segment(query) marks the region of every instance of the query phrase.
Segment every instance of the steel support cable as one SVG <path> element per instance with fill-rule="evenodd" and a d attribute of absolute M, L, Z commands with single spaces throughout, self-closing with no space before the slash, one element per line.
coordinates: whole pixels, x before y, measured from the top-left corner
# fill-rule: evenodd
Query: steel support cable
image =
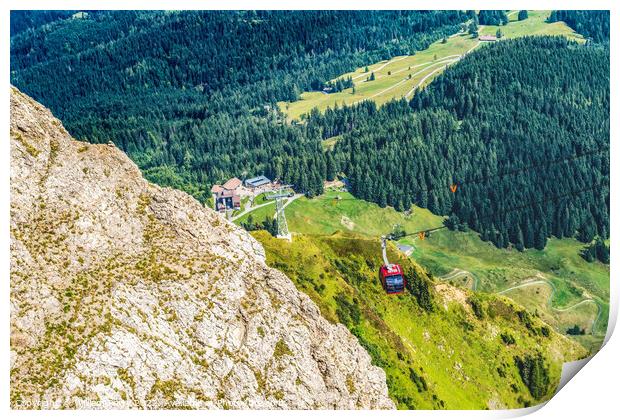
<path fill-rule="evenodd" d="M 573 155 L 546 161 L 542 163 L 534 165 L 529 165 L 504 172 L 494 174 L 484 177 L 474 178 L 459 182 L 456 183 L 457 188 L 466 185 L 473 185 L 486 183 L 488 181 L 504 177 L 539 168 L 562 163 L 568 163 L 583 157 L 596 155 L 605 152 L 609 152 L 609 145 L 606 145 L 605 147 Z M 425 189 L 420 189 L 416 192 L 428 192 L 451 187 L 449 186 L 443 186 L 439 187 L 433 187 Z M 355 198 L 345 198 L 340 200 L 342 201 L 351 200 L 358 200 Z M 331 200 L 331 198 L 327 198 L 323 200 Z"/>
<path fill-rule="evenodd" d="M 593 191 L 600 187 L 608 186 L 608 183 L 600 183 L 593 186 L 569 192 L 569 193 L 551 196 L 541 200 L 531 202 L 521 206 L 511 207 L 502 212 L 490 212 L 489 214 L 480 216 L 478 220 L 483 220 L 501 214 L 505 215 L 515 211 L 534 206 L 534 205 L 549 202 L 554 202 L 566 198 L 576 196 L 584 192 Z M 447 226 L 443 225 L 419 231 L 407 233 L 400 238 L 417 235 L 423 233 L 433 232 L 439 230 L 447 228 Z"/>

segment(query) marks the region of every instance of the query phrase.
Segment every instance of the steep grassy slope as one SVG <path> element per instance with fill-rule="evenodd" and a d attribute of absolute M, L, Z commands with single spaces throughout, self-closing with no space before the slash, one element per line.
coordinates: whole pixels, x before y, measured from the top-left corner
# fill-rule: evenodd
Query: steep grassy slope
<path fill-rule="evenodd" d="M 380 287 L 376 273 L 381 263 L 379 241 L 340 233 L 331 236 L 295 235 L 293 243 L 273 238 L 264 231 L 252 233 L 265 247 L 268 264 L 283 271 L 317 304 L 327 319 L 345 324 L 371 354 L 374 364 L 385 369 L 390 395 L 400 408 L 443 408 L 452 409 L 516 407 L 532 404 L 549 397 L 558 381 L 562 362 L 584 356 L 586 352 L 581 346 L 554 332 L 537 317 L 505 298 L 476 293 L 432 281 L 426 271 L 391 248 L 390 258 L 402 264 L 413 288 L 402 296 L 387 296 Z M 534 391 L 528 390 L 517 368 L 518 358 L 536 357 L 542 355 L 549 380 L 542 383 L 542 393 L 528 381 Z"/>
<path fill-rule="evenodd" d="M 287 114 L 289 119 L 296 119 L 316 108 L 322 111 L 329 107 L 353 104 L 369 98 L 379 104 L 383 104 L 392 99 L 411 95 L 413 88 L 425 86 L 448 65 L 455 63 L 458 58 L 473 49 L 481 46 L 477 39 L 468 34 L 459 34 L 446 39 L 446 44 L 440 40 L 435 42 L 426 49 L 409 56 L 399 56 L 359 68 L 352 72 L 341 75 L 332 80 L 352 78 L 355 85 L 355 92 L 350 88 L 337 93 L 327 94 L 316 91 L 302 93 L 300 99 L 292 102 L 279 102 L 280 109 Z M 552 35 L 563 36 L 582 43 L 583 37 L 562 22 L 547 23 L 546 20 L 551 11 L 529 11 L 529 18 L 523 21 L 517 21 L 517 13 L 509 13 L 509 24 L 500 27 L 489 25 L 480 27 L 480 35 L 495 35 L 499 27 L 505 39 L 535 35 Z M 375 80 L 367 80 L 372 72 L 375 76 Z"/>
<path fill-rule="evenodd" d="M 586 335 L 570 336 L 592 352 L 599 349 L 606 332 L 609 307 L 609 265 L 598 262 L 589 263 L 579 256 L 579 251 L 584 245 L 576 240 L 551 238 L 544 250 L 527 249 L 523 253 L 513 249 L 499 249 L 488 242 L 483 242 L 475 232 L 454 232 L 446 229 L 432 233 L 422 241 L 417 236 L 400 239 L 400 244 L 413 246 L 412 259 L 441 279 L 456 285 L 491 293 L 503 293 L 531 311 L 538 311 L 542 318 L 562 334 L 575 324 L 586 330 Z M 413 206 L 411 216 L 398 212 L 390 207 L 382 208 L 375 204 L 354 198 L 351 194 L 332 190 L 314 199 L 300 198 L 285 208 L 289 229 L 294 232 L 312 235 L 330 235 L 339 231 L 353 233 L 370 238 L 376 238 L 391 231 L 394 225 L 400 225 L 408 233 L 442 225 L 443 218 L 423 209 Z M 267 216 L 273 216 L 274 207 L 268 207 L 253 212 L 254 220 L 261 221 Z"/>

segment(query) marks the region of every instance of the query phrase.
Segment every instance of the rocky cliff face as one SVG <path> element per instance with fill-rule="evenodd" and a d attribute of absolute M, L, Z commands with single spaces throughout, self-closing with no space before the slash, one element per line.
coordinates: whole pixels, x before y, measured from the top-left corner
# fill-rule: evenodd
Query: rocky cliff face
<path fill-rule="evenodd" d="M 394 408 L 388 397 L 384 371 L 371 365 L 370 357 L 345 327 L 328 323 L 307 296 L 299 292 L 285 275 L 265 265 L 263 247 L 254 239 L 184 193 L 147 183 L 136 166 L 120 151 L 111 145 L 92 145 L 73 140 L 48 110 L 12 87 L 11 100 L 11 398 L 12 408 L 147 408 L 170 407 L 219 408 Z"/>

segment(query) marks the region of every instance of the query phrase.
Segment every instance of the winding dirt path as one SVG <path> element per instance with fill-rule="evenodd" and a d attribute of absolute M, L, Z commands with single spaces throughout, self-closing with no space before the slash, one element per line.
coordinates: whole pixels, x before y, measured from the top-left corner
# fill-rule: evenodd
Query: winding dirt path
<path fill-rule="evenodd" d="M 430 73 L 420 80 L 418 84 L 411 89 L 405 96 L 405 99 L 409 99 L 409 98 L 415 91 L 417 89 L 431 76 L 435 73 L 443 69 L 443 67 L 439 67 Z M 457 62 L 467 55 L 481 44 L 481 41 L 478 41 L 477 43 L 463 54 L 459 55 L 455 58 L 451 60 L 446 62 L 446 66 L 453 64 Z"/>
<path fill-rule="evenodd" d="M 557 291 L 555 286 L 541 274 L 538 274 L 537 276 L 524 279 L 522 283 L 514 286 L 509 287 L 496 293 L 502 295 L 508 292 L 526 287 L 538 285 L 545 285 L 551 288 L 551 293 L 545 305 L 551 310 L 559 313 L 569 311 L 585 304 L 591 303 L 596 305 L 598 310 L 596 315 L 591 325 L 591 334 L 594 334 L 595 328 L 602 314 L 602 307 L 600 303 L 590 297 L 565 308 L 557 308 L 552 305 L 552 301 Z M 476 292 L 479 282 L 477 276 L 468 271 L 457 268 L 455 268 L 445 275 L 438 277 L 443 281 L 451 280 L 460 277 L 469 276 L 475 281 L 471 289 Z"/>
<path fill-rule="evenodd" d="M 403 56 L 401 57 L 400 57 L 388 60 L 388 61 L 376 69 L 372 70 L 370 70 L 352 78 L 352 80 L 356 80 L 362 77 L 370 74 L 373 72 L 379 71 L 381 70 L 388 65 L 394 62 L 402 60 L 410 56 Z"/>
<path fill-rule="evenodd" d="M 371 99 L 385 93 L 406 82 L 410 80 L 408 77 L 404 79 L 366 98 L 357 101 L 352 103 L 352 105 L 362 102 L 366 100 Z M 422 73 L 435 66 L 443 64 L 448 64 L 453 63 L 456 59 L 446 59 L 442 58 L 442 59 L 433 62 L 410 76 L 414 77 Z M 392 74 L 408 70 L 408 67 L 398 71 Z M 419 65 L 415 66 L 412 66 L 412 68 L 421 66 Z M 437 68 L 441 70 L 441 67 Z M 427 76 L 422 80 L 425 80 Z M 423 64 L 428 64 L 427 62 Z M 432 74 L 433 72 L 429 73 Z"/>
<path fill-rule="evenodd" d="M 554 296 L 557 290 L 553 284 L 542 276 L 542 273 L 534 277 L 526 279 L 523 283 L 506 289 L 496 293 L 499 294 L 503 294 L 510 291 L 530 286 L 543 284 L 549 286 L 552 291 L 546 303 L 547 307 L 551 310 L 557 312 L 565 312 L 587 303 L 594 303 L 598 308 L 597 314 L 591 325 L 591 334 L 594 334 L 595 327 L 602 313 L 602 308 L 599 302 L 591 298 L 587 298 L 577 303 L 565 308 L 559 308 L 553 307 L 552 302 Z"/>
<path fill-rule="evenodd" d="M 234 221 L 251 212 L 259 208 L 264 207 L 273 203 L 275 202 L 271 200 L 264 203 L 246 209 L 241 213 L 232 218 L 231 221 Z M 284 203 L 283 208 L 285 208 L 291 203 L 302 196 L 304 195 L 302 194 L 295 194 Z"/>
<path fill-rule="evenodd" d="M 450 280 L 459 277 L 470 276 L 473 280 L 473 284 L 471 290 L 476 292 L 479 282 L 478 277 L 472 273 L 468 271 L 456 268 L 455 267 L 452 271 L 445 275 L 438 277 L 443 281 Z"/>
<path fill-rule="evenodd" d="M 455 54 L 442 57 L 437 60 L 422 63 L 412 66 L 405 67 L 395 71 L 391 74 L 396 74 L 423 66 L 425 67 L 411 76 L 413 77 L 423 72 L 436 65 L 441 64 L 449 65 L 453 64 L 461 59 L 479 46 L 482 42 L 478 41 L 474 46 L 462 54 Z M 377 68 L 371 71 L 365 72 L 352 78 L 352 80 L 356 80 L 375 72 L 379 71 L 386 67 L 387 65 L 404 59 L 411 56 L 403 56 L 389 60 Z M 412 89 L 408 91 L 404 98 L 407 99 L 430 77 L 444 68 L 440 66 L 422 78 Z M 361 99 L 350 104 L 353 105 L 378 96 L 410 80 L 408 77 L 391 86 L 366 98 Z M 458 32 L 450 36 L 449 38 L 462 34 L 464 32 Z M 479 24 L 479 31 L 485 26 Z M 511 14 L 515 12 L 514 10 Z"/>
<path fill-rule="evenodd" d="M 536 277 L 532 278 L 529 278 L 524 280 L 521 284 L 514 286 L 508 288 L 499 292 L 496 293 L 499 294 L 503 294 L 510 291 L 534 285 L 538 285 L 543 284 L 547 285 L 551 287 L 553 291 L 551 295 L 551 298 L 555 292 L 555 287 L 553 284 L 546 280 L 532 280 L 538 278 Z"/>
<path fill-rule="evenodd" d="M 248 213 L 253 211 L 259 208 L 264 207 L 268 205 L 273 203 L 273 201 L 270 201 L 254 206 L 247 208 L 242 212 L 232 218 L 231 221 L 234 221 L 240 218 Z"/>
<path fill-rule="evenodd" d="M 439 277 L 443 280 L 449 280 L 461 275 L 466 275 L 471 274 L 467 271 L 455 268 L 451 272 L 444 276 Z"/>
<path fill-rule="evenodd" d="M 405 96 L 405 99 L 409 99 L 409 98 L 415 91 L 418 88 L 431 76 L 435 73 L 441 70 L 443 70 L 443 67 L 439 67 L 428 74 L 421 79 L 418 84 L 411 89 Z M 459 60 L 460 59 L 454 59 L 456 60 L 449 62 L 451 63 L 445 64 L 447 65 L 451 64 Z"/>

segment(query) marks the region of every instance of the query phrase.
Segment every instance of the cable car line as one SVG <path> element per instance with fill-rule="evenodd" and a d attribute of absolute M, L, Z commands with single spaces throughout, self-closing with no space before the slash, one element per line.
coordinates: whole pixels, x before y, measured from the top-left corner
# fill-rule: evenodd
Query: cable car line
<path fill-rule="evenodd" d="M 570 193 L 553 196 L 517 207 L 512 207 L 502 212 L 493 212 L 479 217 L 479 220 L 483 220 L 489 217 L 497 215 L 499 213 L 508 214 L 514 211 L 530 207 L 534 205 L 563 199 L 581 194 L 581 193 L 594 190 L 600 187 L 608 186 L 610 184 L 600 183 L 590 187 L 570 192 Z M 427 229 L 409 233 L 405 233 L 404 235 L 400 235 L 398 239 L 405 237 L 425 234 L 447 228 L 447 226 L 444 225 L 438 226 Z M 386 235 L 387 239 L 392 239 L 391 234 Z"/>
<path fill-rule="evenodd" d="M 459 182 L 457 182 L 457 185 L 476 184 L 491 180 L 493 178 L 502 178 L 506 176 L 512 175 L 549 165 L 549 166 L 562 163 L 568 163 L 583 157 L 596 155 L 605 152 L 609 152 L 609 145 L 605 148 L 601 148 L 569 156 L 546 161 L 547 162 L 534 165 L 530 165 L 496 174 L 485 177 L 475 178 Z M 436 189 L 438 187 L 426 189 L 426 192 Z"/>
<path fill-rule="evenodd" d="M 408 233 L 404 231 L 396 237 L 393 232 L 381 236 L 381 242 L 383 263 L 379 270 L 379 277 L 383 289 L 389 295 L 403 293 L 407 286 L 407 280 L 401 266 L 395 263 L 390 263 L 387 257 L 387 241 L 418 235 L 422 240 L 432 232 L 448 228 L 444 223 L 443 225 Z M 545 166 L 567 163 L 586 156 L 593 156 L 605 152 L 609 153 L 609 144 L 607 147 L 591 150 L 571 156 L 550 160 L 537 165 L 530 165 L 504 172 L 481 178 L 476 178 L 454 183 L 448 186 L 453 195 L 459 186 L 486 183 L 492 179 L 505 177 Z M 557 201 L 605 186 L 609 187 L 609 179 L 607 183 L 603 182 L 589 187 L 563 194 L 547 197 L 541 200 L 530 202 L 524 205 L 497 211 L 492 211 L 485 215 L 478 216 L 478 221 L 503 214 L 505 216 L 512 212 L 539 204 Z M 324 200 L 346 201 L 358 200 L 354 198 L 338 198 L 329 198 Z M 428 192 L 439 188 L 435 187 L 424 190 L 418 192 Z M 382 222 L 386 215 L 382 214 Z M 457 202 L 458 198 L 453 204 Z"/>
<path fill-rule="evenodd" d="M 381 236 L 381 243 L 383 263 L 379 270 L 379 278 L 381 282 L 381 286 L 388 295 L 404 293 L 407 286 L 407 279 L 401 266 L 395 263 L 390 263 L 387 257 L 387 240 L 397 240 L 406 237 L 416 235 L 422 235 L 421 238 L 432 232 L 447 228 L 447 226 L 443 225 L 423 230 L 400 235 L 396 239 L 391 233 Z M 570 192 L 570 193 L 548 197 L 545 199 L 529 203 L 525 205 L 511 208 L 503 212 L 504 215 L 517 210 L 529 207 L 533 205 L 561 200 L 569 197 L 573 197 L 584 192 L 593 190 L 602 187 L 610 185 L 606 183 L 599 183 L 590 187 Z M 497 212 L 480 217 L 483 219 L 497 214 Z"/>
<path fill-rule="evenodd" d="M 386 235 L 381 236 L 381 243 L 383 263 L 379 270 L 379 277 L 383 289 L 388 295 L 404 293 L 407 286 L 407 279 L 401 266 L 397 264 L 389 262 L 387 256 L 387 240 L 397 240 L 406 237 L 416 235 L 421 235 L 422 240 L 428 233 L 447 228 L 447 226 L 443 225 L 423 230 L 409 233 L 405 233 L 395 238 L 391 233 Z M 591 191 L 601 187 L 609 186 L 609 183 L 599 183 L 590 187 L 570 192 L 570 193 L 553 196 L 521 206 L 511 208 L 502 213 L 505 215 L 513 211 L 529 207 L 533 205 L 561 200 L 569 197 L 573 197 L 584 192 Z M 480 217 L 483 219 L 497 214 L 497 212 Z"/>
<path fill-rule="evenodd" d="M 563 163 L 568 163 L 583 157 L 596 155 L 605 152 L 609 152 L 609 147 L 608 143 L 605 147 L 576 154 L 551 160 L 548 160 L 542 163 L 534 165 L 530 165 L 510 170 L 506 172 L 493 174 L 485 177 L 474 178 L 463 181 L 456 181 L 456 186 L 460 187 L 464 185 L 472 185 L 485 183 L 493 179 L 500 178 L 543 167 Z M 424 189 L 418 189 L 415 193 L 425 192 L 429 192 L 446 188 L 446 186 L 436 186 Z M 340 198 L 339 201 L 358 200 L 355 198 Z M 325 198 L 321 200 L 332 200 L 335 198 Z"/>

